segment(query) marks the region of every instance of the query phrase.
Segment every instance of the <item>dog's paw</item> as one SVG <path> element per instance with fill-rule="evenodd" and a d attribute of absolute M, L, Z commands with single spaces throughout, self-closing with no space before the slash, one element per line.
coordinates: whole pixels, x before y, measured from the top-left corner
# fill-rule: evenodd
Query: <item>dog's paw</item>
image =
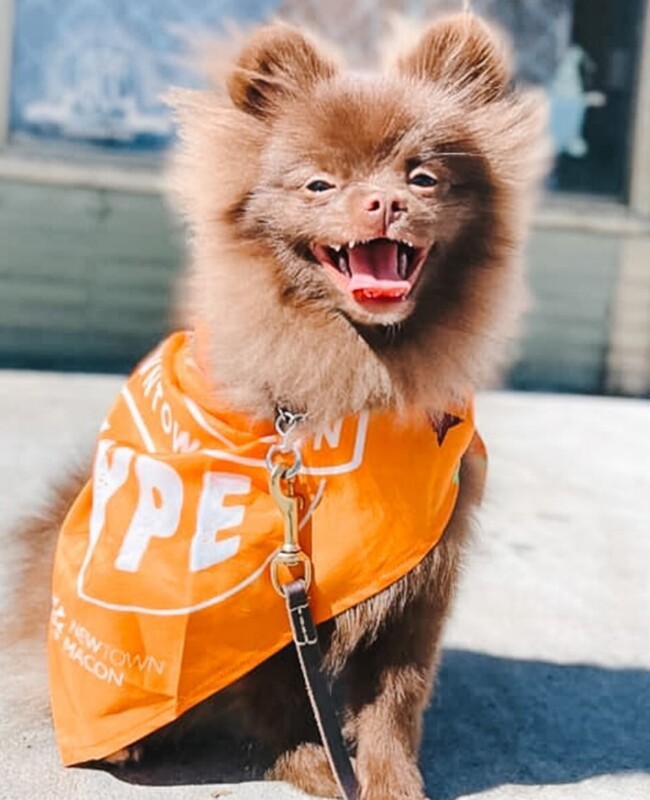
<path fill-rule="evenodd" d="M 265 779 L 289 782 L 308 794 L 326 798 L 340 798 L 341 794 L 333 775 L 323 747 L 315 744 L 302 744 L 294 750 L 281 755 L 265 775 Z"/>
<path fill-rule="evenodd" d="M 125 767 L 137 765 L 142 762 L 144 755 L 144 747 L 140 744 L 135 744 L 119 750 L 104 758 L 102 762 L 111 766 L 121 767 Z"/>
<path fill-rule="evenodd" d="M 373 787 L 365 791 L 361 791 L 360 800 L 430 800 L 420 791 L 407 787 L 392 787 L 388 789 L 384 787 Z"/>
<path fill-rule="evenodd" d="M 366 759 L 359 762 L 358 777 L 360 788 L 360 800 L 427 800 L 424 790 L 423 781 L 417 765 L 405 760 L 400 763 L 398 759 Z"/>
<path fill-rule="evenodd" d="M 370 786 L 361 790 L 360 800 L 429 800 L 419 787 L 392 784 L 390 787 L 383 785 Z"/>

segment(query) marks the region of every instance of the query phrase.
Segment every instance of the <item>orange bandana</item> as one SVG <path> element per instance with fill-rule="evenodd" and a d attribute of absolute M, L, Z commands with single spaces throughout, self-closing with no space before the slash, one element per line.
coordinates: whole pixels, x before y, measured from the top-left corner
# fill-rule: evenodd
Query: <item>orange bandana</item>
<path fill-rule="evenodd" d="M 178 332 L 167 339 L 130 377 L 102 427 L 92 476 L 70 511 L 62 529 L 55 560 L 49 654 L 52 707 L 59 746 L 65 765 L 104 757 L 168 723 L 205 698 L 237 680 L 292 640 L 283 602 L 271 586 L 268 563 L 283 541 L 283 518 L 269 493 L 265 454 L 277 438 L 270 422 L 253 425 L 241 416 L 214 405 L 202 375 L 191 358 L 190 335 Z M 409 572 L 439 542 L 457 497 L 459 462 L 475 436 L 471 412 L 455 412 L 434 428 L 423 412 L 401 422 L 389 413 L 366 413 L 344 419 L 302 444 L 304 467 L 297 479 L 304 502 L 299 540 L 313 562 L 312 605 L 316 622 L 322 622 L 369 598 Z"/>

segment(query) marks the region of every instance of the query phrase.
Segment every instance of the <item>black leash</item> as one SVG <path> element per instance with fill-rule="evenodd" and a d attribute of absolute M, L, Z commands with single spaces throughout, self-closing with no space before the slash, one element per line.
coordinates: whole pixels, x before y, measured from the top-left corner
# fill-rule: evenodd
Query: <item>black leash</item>
<path fill-rule="evenodd" d="M 359 796 L 358 784 L 335 712 L 332 698 L 322 670 L 322 656 L 314 623 L 309 604 L 304 579 L 299 579 L 283 586 L 284 594 L 295 646 L 313 713 L 333 774 L 345 800 L 357 800 Z"/>
<path fill-rule="evenodd" d="M 269 448 L 266 458 L 270 492 L 282 515 L 284 526 L 284 543 L 271 561 L 271 580 L 276 592 L 284 598 L 300 665 L 309 699 L 324 748 L 333 774 L 345 800 L 358 800 L 359 791 L 357 782 L 336 715 L 332 699 L 322 666 L 322 655 L 307 595 L 312 575 L 312 566 L 309 557 L 303 552 L 298 538 L 300 497 L 295 493 L 294 481 L 303 466 L 299 444 L 290 442 L 289 437 L 296 426 L 304 419 L 304 415 L 292 413 L 286 409 L 277 408 L 275 425 L 280 441 Z M 280 573 L 283 568 L 302 569 L 303 578 L 283 582 Z"/>

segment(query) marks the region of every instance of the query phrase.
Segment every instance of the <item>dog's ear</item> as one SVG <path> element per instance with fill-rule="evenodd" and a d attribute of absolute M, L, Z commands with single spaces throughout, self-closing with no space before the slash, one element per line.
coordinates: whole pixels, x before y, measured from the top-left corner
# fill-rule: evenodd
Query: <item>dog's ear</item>
<path fill-rule="evenodd" d="M 436 83 L 466 99 L 469 103 L 484 104 L 500 98 L 507 90 L 511 76 L 510 59 L 504 44 L 490 27 L 472 13 L 462 13 L 435 22 L 424 33 L 415 47 L 397 62 L 397 69 L 401 74 Z"/>
<path fill-rule="evenodd" d="M 263 119 L 272 118 L 285 98 L 298 96 L 322 80 L 332 77 L 338 71 L 334 61 L 321 54 L 315 45 L 297 29 L 284 23 L 276 23 L 258 29 L 247 42 L 239 56 L 227 82 L 228 91 L 233 104 L 241 110 Z"/>

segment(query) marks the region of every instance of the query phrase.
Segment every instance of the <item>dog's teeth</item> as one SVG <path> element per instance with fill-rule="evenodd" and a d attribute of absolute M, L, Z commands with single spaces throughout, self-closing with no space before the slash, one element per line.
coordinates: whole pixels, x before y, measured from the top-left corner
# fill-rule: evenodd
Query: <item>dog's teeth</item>
<path fill-rule="evenodd" d="M 356 245 L 356 241 L 350 241 L 348 246 L 349 246 L 350 249 L 353 249 Z"/>
<path fill-rule="evenodd" d="M 338 253 L 340 251 L 342 247 L 341 245 L 334 244 L 329 246 L 333 250 Z"/>
<path fill-rule="evenodd" d="M 403 280 L 407 279 L 409 268 L 409 261 L 407 252 L 401 247 L 398 254 L 398 276 Z"/>

